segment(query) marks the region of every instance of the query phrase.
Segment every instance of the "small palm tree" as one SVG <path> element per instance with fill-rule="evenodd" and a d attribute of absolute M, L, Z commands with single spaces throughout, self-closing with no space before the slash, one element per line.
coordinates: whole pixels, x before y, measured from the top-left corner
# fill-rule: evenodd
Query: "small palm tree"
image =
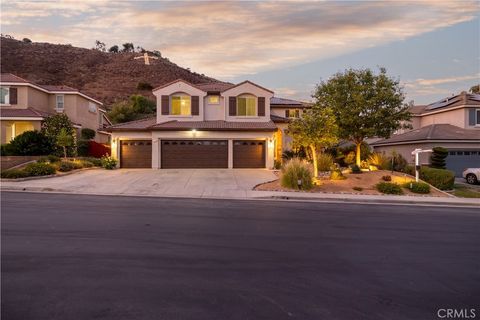
<path fill-rule="evenodd" d="M 67 157 L 67 147 L 68 147 L 72 146 L 73 142 L 73 136 L 68 134 L 68 133 L 65 128 L 62 128 L 57 137 L 56 141 L 57 145 L 63 148 L 64 156 L 65 161 Z"/>

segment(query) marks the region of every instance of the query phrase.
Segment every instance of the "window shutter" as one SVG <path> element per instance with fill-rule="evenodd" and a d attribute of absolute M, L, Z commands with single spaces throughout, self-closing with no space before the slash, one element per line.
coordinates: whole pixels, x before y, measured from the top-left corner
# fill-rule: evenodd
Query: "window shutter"
<path fill-rule="evenodd" d="M 161 98 L 161 114 L 164 115 L 169 115 L 169 96 L 167 95 L 162 95 Z"/>
<path fill-rule="evenodd" d="M 192 96 L 191 99 L 191 114 L 194 115 L 199 115 L 199 96 Z"/>
<path fill-rule="evenodd" d="M 236 116 L 236 97 L 229 97 L 229 116 Z"/>
<path fill-rule="evenodd" d="M 258 116 L 265 116 L 265 97 L 258 97 Z"/>
<path fill-rule="evenodd" d="M 16 105 L 18 102 L 18 97 L 17 88 L 12 88 L 12 86 L 9 90 L 9 103 L 12 105 Z"/>
<path fill-rule="evenodd" d="M 475 126 L 475 120 L 476 122 L 475 115 L 475 109 L 471 108 L 469 110 L 469 120 L 468 122 L 469 126 Z"/>
<path fill-rule="evenodd" d="M 285 117 L 288 118 L 289 118 L 290 114 L 289 113 L 290 110 L 286 109 L 288 110 L 285 110 Z"/>

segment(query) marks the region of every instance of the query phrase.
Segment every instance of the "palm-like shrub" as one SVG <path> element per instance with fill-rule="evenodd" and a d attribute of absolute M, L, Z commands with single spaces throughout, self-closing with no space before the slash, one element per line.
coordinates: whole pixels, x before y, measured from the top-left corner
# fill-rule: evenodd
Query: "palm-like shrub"
<path fill-rule="evenodd" d="M 319 154 L 317 158 L 317 162 L 318 170 L 321 171 L 330 171 L 334 163 L 334 159 L 332 155 L 325 153 L 321 153 L 323 154 Z"/>
<path fill-rule="evenodd" d="M 367 161 L 369 165 L 372 165 L 378 168 L 383 170 L 388 169 L 389 163 L 389 158 L 384 155 L 380 153 L 375 153 L 371 154 Z"/>
<path fill-rule="evenodd" d="M 297 158 L 293 158 L 285 163 L 282 169 L 281 173 L 281 177 L 280 181 L 282 186 L 287 188 L 299 190 L 310 190 L 313 186 L 313 169 L 312 165 L 305 161 Z"/>

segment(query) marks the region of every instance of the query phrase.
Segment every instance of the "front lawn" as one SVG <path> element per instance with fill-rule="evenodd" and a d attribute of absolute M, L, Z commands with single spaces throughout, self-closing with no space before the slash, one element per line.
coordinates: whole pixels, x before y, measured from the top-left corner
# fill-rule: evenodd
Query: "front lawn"
<path fill-rule="evenodd" d="M 480 188 L 475 188 L 475 187 L 462 184 L 455 184 L 454 187 L 453 195 L 464 198 L 480 198 Z"/>
<path fill-rule="evenodd" d="M 414 193 L 404 186 L 404 185 L 414 181 L 412 177 L 402 173 L 383 170 L 377 170 L 379 171 L 364 172 L 360 174 L 345 173 L 346 180 L 337 180 L 323 179 L 317 180 L 317 183 L 309 192 L 342 193 L 376 195 L 383 194 L 377 190 L 377 184 L 382 183 L 394 183 L 403 187 L 401 189 L 405 195 L 418 196 L 426 195 L 424 194 Z M 275 180 L 275 181 L 263 184 L 256 187 L 255 190 L 262 191 L 291 191 L 293 190 L 281 186 L 279 180 Z M 449 197 L 446 194 L 431 187 L 427 196 Z"/>

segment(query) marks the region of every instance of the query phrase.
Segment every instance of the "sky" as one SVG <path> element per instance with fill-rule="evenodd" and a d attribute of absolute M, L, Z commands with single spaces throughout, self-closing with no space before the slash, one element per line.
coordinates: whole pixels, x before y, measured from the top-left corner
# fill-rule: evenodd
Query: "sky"
<path fill-rule="evenodd" d="M 371 68 L 386 67 L 389 75 L 402 83 L 408 101 L 414 100 L 416 104 L 430 103 L 464 90 L 480 82 L 480 1 L 275 1 L 215 1 L 211 2 L 191 1 L 162 2 L 156 1 L 110 1 L 104 0 L 86 1 L 0 1 L 1 32 L 19 39 L 26 37 L 35 42 L 60 43 L 89 48 L 93 47 L 96 39 L 102 41 L 108 46 L 130 42 L 149 50 L 159 50 L 163 55 L 179 65 L 224 81 L 239 82 L 247 79 L 274 90 L 276 96 L 309 101 L 316 84 L 347 68 Z"/>

